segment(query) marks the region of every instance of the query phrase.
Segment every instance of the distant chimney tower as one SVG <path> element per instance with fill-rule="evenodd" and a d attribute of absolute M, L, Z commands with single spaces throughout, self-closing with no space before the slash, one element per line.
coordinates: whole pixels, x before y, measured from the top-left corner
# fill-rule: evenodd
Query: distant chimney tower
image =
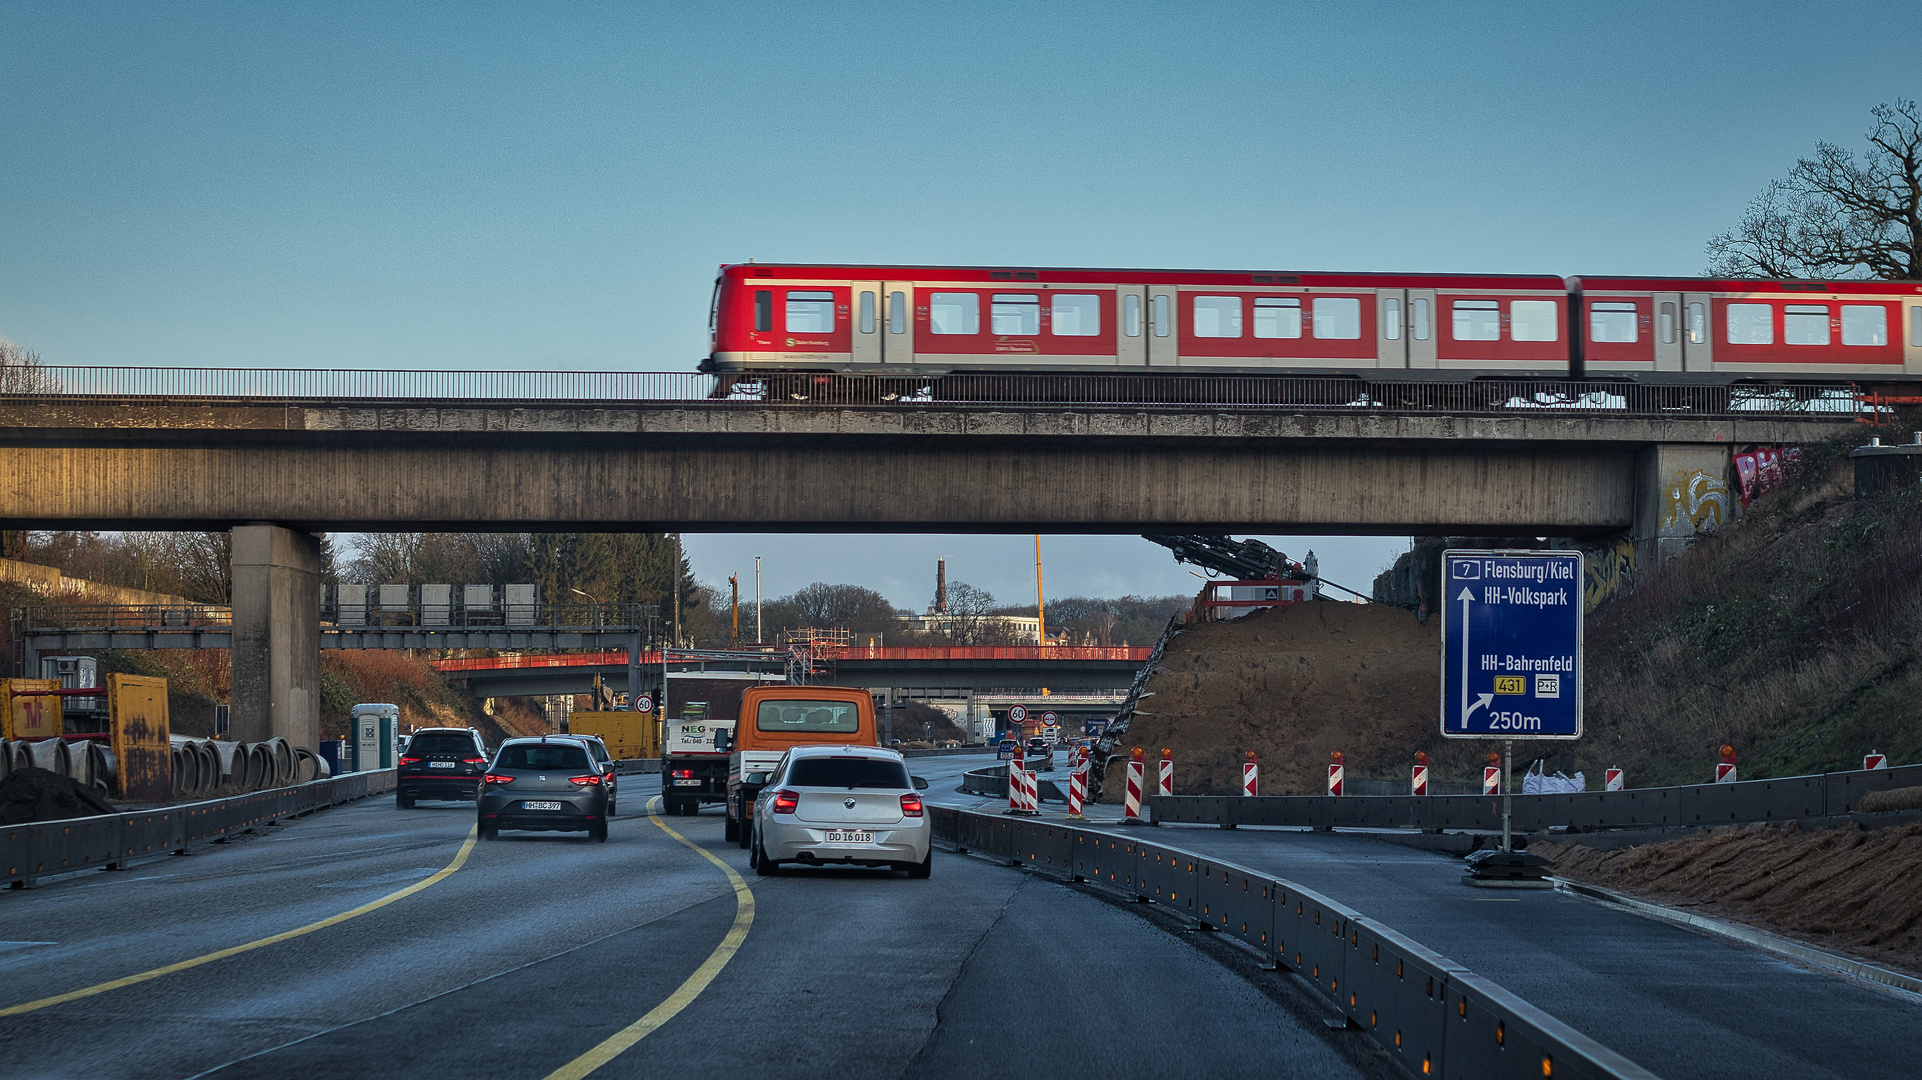
<path fill-rule="evenodd" d="M 937 562 L 937 582 L 934 603 L 934 610 L 936 614 L 947 614 L 947 595 L 945 557 L 940 557 Z"/>

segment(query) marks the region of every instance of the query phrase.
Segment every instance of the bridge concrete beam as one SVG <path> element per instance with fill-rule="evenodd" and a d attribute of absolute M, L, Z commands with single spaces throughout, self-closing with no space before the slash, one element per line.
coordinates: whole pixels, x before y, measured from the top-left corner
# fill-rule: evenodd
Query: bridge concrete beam
<path fill-rule="evenodd" d="M 300 530 L 258 522 L 232 529 L 231 737 L 239 741 L 256 741 L 278 736 L 299 747 L 318 748 L 320 697 L 320 634 L 316 616 L 321 601 L 319 540 Z"/>

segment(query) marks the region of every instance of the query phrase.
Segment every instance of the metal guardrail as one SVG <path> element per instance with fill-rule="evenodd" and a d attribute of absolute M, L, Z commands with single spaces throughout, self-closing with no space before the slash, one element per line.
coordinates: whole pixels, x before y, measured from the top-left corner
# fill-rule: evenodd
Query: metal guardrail
<path fill-rule="evenodd" d="M 1922 764 L 1875 770 L 1858 770 L 1728 783 L 1573 793 L 1513 796 L 1513 827 L 1518 831 L 1652 828 L 1795 820 L 1856 813 L 1863 795 L 1873 791 L 1922 785 Z M 1476 795 L 1390 796 L 1154 796 L 1146 800 L 1156 823 L 1313 827 L 1396 828 L 1501 832 L 1501 798 Z"/>
<path fill-rule="evenodd" d="M 1324 896 L 1288 881 L 1175 847 L 1032 819 L 1016 819 L 931 806 L 934 836 L 962 850 L 997 856 L 1016 865 L 1098 885 L 1166 907 L 1192 924 L 1229 935 L 1300 978 L 1353 1025 L 1368 1033 L 1391 1059 L 1413 1076 L 1610 1080 L 1656 1080 L 1655 1075 L 1466 968 Z"/>
<path fill-rule="evenodd" d="M 189 844 L 209 841 L 262 824 L 394 789 L 396 773 L 393 769 L 345 774 L 304 784 L 222 799 L 180 804 L 155 809 L 0 827 L 0 883 L 29 888 L 40 878 L 96 867 L 120 869 L 131 863 L 183 851 Z"/>
<path fill-rule="evenodd" d="M 18 401 L 171 401 L 243 405 L 348 402 L 567 402 L 605 405 L 665 403 L 772 406 L 896 406 L 917 404 L 1144 405 L 1280 408 L 1343 413 L 1560 414 L 1738 416 L 1781 415 L 1848 420 L 1869 410 L 1853 383 L 1776 386 L 1642 385 L 1620 381 L 1520 380 L 1365 382 L 1359 379 L 1248 375 L 1053 374 L 831 374 L 716 376 L 684 372 L 370 370 L 46 366 L 12 373 L 0 386 L 0 399 Z"/>

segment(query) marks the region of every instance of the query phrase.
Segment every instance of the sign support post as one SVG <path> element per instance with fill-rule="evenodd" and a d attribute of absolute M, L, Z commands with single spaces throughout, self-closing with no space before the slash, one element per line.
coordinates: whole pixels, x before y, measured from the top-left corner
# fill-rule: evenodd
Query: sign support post
<path fill-rule="evenodd" d="M 1506 739 L 1504 745 L 1502 790 L 1503 798 L 1503 852 L 1512 852 L 1512 767 L 1513 739 Z"/>

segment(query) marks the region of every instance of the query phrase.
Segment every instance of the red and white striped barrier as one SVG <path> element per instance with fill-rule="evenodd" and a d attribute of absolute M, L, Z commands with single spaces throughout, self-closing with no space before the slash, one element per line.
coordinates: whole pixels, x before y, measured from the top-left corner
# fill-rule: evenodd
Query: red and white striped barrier
<path fill-rule="evenodd" d="M 1071 820 L 1082 820 L 1087 780 L 1086 765 L 1077 765 L 1070 774 L 1068 800 L 1069 808 L 1067 817 Z"/>
<path fill-rule="evenodd" d="M 1879 770 L 1888 769 L 1887 756 L 1873 751 L 1864 756 L 1863 770 Z"/>
<path fill-rule="evenodd" d="M 1332 760 L 1328 767 L 1327 790 L 1329 795 L 1339 797 L 1343 794 L 1344 772 L 1344 766 L 1343 755 L 1339 750 L 1331 753 Z"/>
<path fill-rule="evenodd" d="M 1411 794 L 1415 796 L 1426 796 L 1428 792 L 1428 766 L 1425 752 L 1417 752 L 1416 761 L 1412 768 L 1411 777 Z"/>
<path fill-rule="evenodd" d="M 1733 783 L 1737 781 L 1737 773 L 1736 754 L 1732 745 L 1724 744 L 1721 748 L 1722 761 L 1717 763 L 1715 773 L 1715 783 Z"/>
<path fill-rule="evenodd" d="M 1038 814 L 1038 780 L 1035 772 L 1024 769 L 1011 775 L 1011 793 L 1019 786 L 1020 807 L 1013 812 L 1030 815 Z M 1014 782 L 1018 777 L 1018 784 Z"/>
<path fill-rule="evenodd" d="M 1491 752 L 1488 756 L 1488 763 L 1484 766 L 1483 789 L 1484 796 L 1491 796 L 1501 794 L 1501 777 L 1502 771 L 1499 754 Z"/>
<path fill-rule="evenodd" d="M 1127 765 L 1126 786 L 1124 801 L 1124 823 L 1141 823 L 1140 813 L 1144 775 L 1144 750 L 1140 747 L 1134 747 L 1131 753 L 1131 758 Z"/>
<path fill-rule="evenodd" d="M 1171 749 L 1163 747 L 1159 763 L 1158 784 L 1158 794 L 1164 796 L 1172 796 L 1174 766 Z"/>
<path fill-rule="evenodd" d="M 1620 791 L 1624 789 L 1623 769 L 1611 767 L 1605 770 L 1605 791 Z"/>
<path fill-rule="evenodd" d="M 1257 756 L 1254 751 L 1246 751 L 1243 769 L 1243 796 L 1248 797 L 1258 797 L 1258 765 Z"/>

